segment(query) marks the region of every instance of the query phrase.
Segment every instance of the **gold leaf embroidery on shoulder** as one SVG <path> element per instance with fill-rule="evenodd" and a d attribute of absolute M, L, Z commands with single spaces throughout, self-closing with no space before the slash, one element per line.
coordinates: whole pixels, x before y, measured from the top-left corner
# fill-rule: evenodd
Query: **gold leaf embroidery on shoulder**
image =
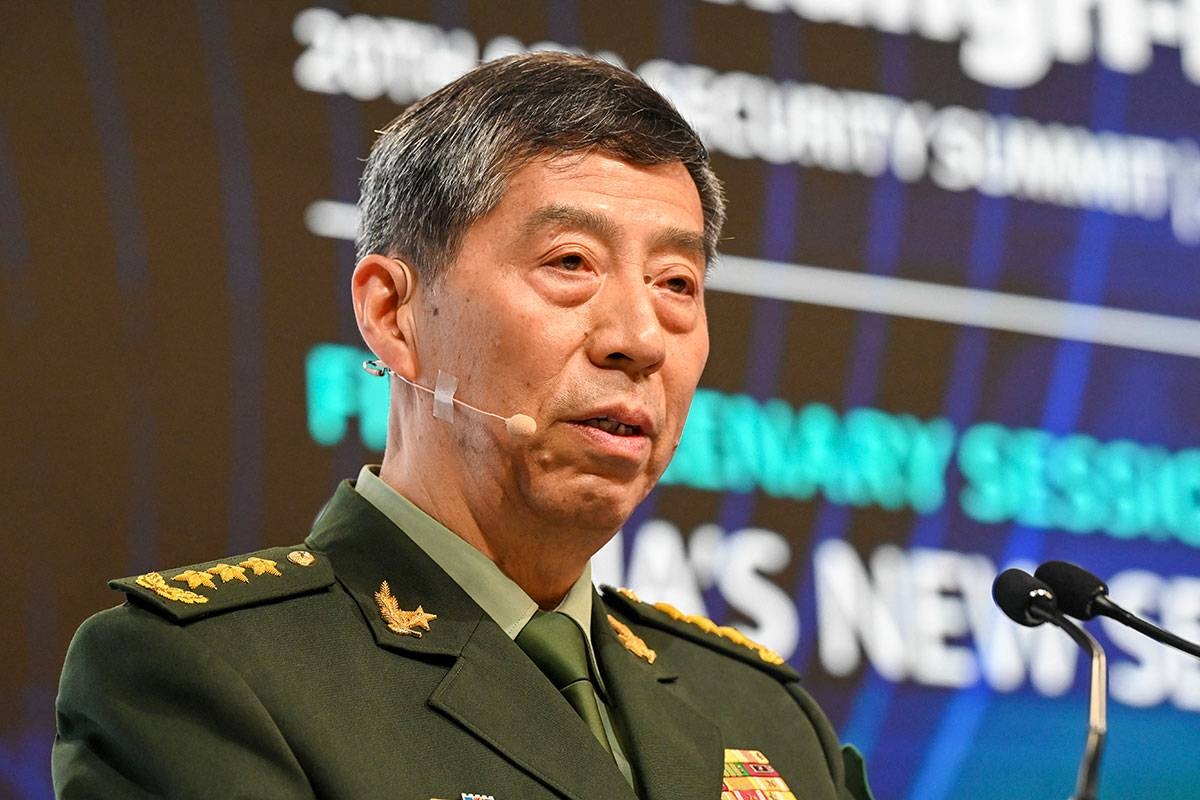
<path fill-rule="evenodd" d="M 251 569 L 256 577 L 264 574 L 268 574 L 278 576 L 282 574 L 276 567 L 277 562 L 271 560 L 258 557 L 251 557 L 239 563 L 240 567 Z"/>
<path fill-rule="evenodd" d="M 246 568 L 242 566 L 235 566 L 223 563 L 219 563 L 207 570 L 208 573 L 220 577 L 223 583 L 227 583 L 234 579 L 246 583 L 250 583 L 245 574 Z"/>
<path fill-rule="evenodd" d="M 422 606 L 418 606 L 415 611 L 406 611 L 401 608 L 391 591 L 388 582 L 384 579 L 374 596 L 382 617 L 389 630 L 400 635 L 410 635 L 420 639 L 422 635 L 416 628 L 430 630 L 429 621 L 437 619 L 437 615 L 425 612 Z"/>
<path fill-rule="evenodd" d="M 636 656 L 645 660 L 652 665 L 657 657 L 656 652 L 652 649 L 626 625 L 610 614 L 606 617 L 622 645 Z"/>
<path fill-rule="evenodd" d="M 213 589 L 217 588 L 212 580 L 212 576 L 207 573 L 189 569 L 174 576 L 171 580 L 187 582 L 189 589 L 195 589 L 201 586 Z"/>
<path fill-rule="evenodd" d="M 140 586 L 152 590 L 157 594 L 169 600 L 191 604 L 200 604 L 208 602 L 208 598 L 204 596 L 181 588 L 168 585 L 160 573 L 152 572 L 137 577 L 135 582 Z"/>
<path fill-rule="evenodd" d="M 642 602 L 639 596 L 631 589 L 624 587 L 617 588 L 617 593 L 635 603 L 640 603 Z"/>
<path fill-rule="evenodd" d="M 654 603 L 655 608 L 675 620 L 695 626 L 706 632 L 720 637 L 753 651 L 766 663 L 778 666 L 785 663 L 783 658 L 776 652 L 750 639 L 736 629 L 728 626 L 719 626 L 708 618 L 698 615 L 687 615 L 672 605 L 664 602 Z"/>

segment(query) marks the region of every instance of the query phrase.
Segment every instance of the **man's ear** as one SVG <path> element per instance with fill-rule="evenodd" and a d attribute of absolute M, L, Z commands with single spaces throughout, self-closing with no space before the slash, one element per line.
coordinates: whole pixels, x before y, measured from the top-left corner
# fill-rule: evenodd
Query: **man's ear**
<path fill-rule="evenodd" d="M 412 298 L 416 288 L 416 273 L 408 264 L 400 260 L 379 254 L 365 256 L 357 265 L 352 276 L 352 297 L 358 328 L 369 349 L 395 372 L 412 380 L 416 379 L 419 367 L 415 350 Z"/>

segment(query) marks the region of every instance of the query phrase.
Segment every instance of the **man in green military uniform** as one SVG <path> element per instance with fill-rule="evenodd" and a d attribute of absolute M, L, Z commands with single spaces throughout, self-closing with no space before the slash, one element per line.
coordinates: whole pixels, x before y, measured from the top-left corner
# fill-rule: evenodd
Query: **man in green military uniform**
<path fill-rule="evenodd" d="M 663 98 L 624 70 L 581 57 L 543 54 L 490 62 L 411 107 L 382 133 L 365 168 L 360 206 L 364 218 L 352 293 L 361 333 L 393 387 L 384 464 L 339 487 L 304 544 L 113 581 L 128 601 L 85 622 L 72 645 L 62 678 L 52 774 L 60 797 L 447 798 L 847 798 L 868 796 L 861 767 L 778 656 L 731 629 L 613 590 L 593 591 L 588 559 L 615 533 L 655 483 L 673 453 L 708 351 L 702 284 L 723 222 L 723 197 L 700 140 Z"/>

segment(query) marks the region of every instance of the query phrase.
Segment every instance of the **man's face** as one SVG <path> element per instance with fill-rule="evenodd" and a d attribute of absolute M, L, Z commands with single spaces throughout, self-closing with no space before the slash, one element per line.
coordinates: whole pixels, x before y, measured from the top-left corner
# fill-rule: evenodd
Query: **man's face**
<path fill-rule="evenodd" d="M 697 189 L 682 163 L 642 168 L 602 154 L 536 160 L 515 173 L 500 204 L 467 231 L 458 257 L 431 290 L 421 292 L 416 310 L 418 367 L 422 384 L 432 385 L 439 369 L 459 377 L 457 398 L 503 416 L 524 412 L 537 420 L 537 433 L 520 441 L 509 436 L 501 424 L 459 408 L 452 434 L 438 438 L 455 452 L 469 490 L 480 491 L 493 502 L 519 503 L 542 520 L 616 530 L 651 489 L 676 448 L 690 402 L 707 357 L 708 339 L 703 298 L 703 214 Z"/>

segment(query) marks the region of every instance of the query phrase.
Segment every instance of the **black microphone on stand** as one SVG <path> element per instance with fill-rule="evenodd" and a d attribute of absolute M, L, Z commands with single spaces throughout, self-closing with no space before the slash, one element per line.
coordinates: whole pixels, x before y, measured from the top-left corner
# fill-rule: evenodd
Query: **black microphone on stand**
<path fill-rule="evenodd" d="M 1091 681 L 1088 732 L 1084 751 L 1080 762 L 1075 792 L 1069 800 L 1096 800 L 1100 760 L 1107 729 L 1106 718 L 1107 682 L 1106 659 L 1103 649 L 1093 637 L 1081 628 L 1065 618 L 1059 610 L 1054 593 L 1046 583 L 1019 569 L 1008 569 L 998 575 L 993 584 L 993 597 L 996 603 L 1013 621 L 1025 626 L 1032 627 L 1049 622 L 1064 630 L 1077 644 L 1091 656 Z"/>
<path fill-rule="evenodd" d="M 1140 618 L 1119 606 L 1108 598 L 1108 587 L 1099 577 L 1072 563 L 1061 561 L 1049 561 L 1038 567 L 1035 573 L 1038 578 L 1050 586 L 1057 598 L 1059 606 L 1064 613 L 1081 620 L 1088 620 L 1098 615 L 1106 616 L 1155 640 L 1200 659 L 1200 646 L 1195 644 Z"/>

